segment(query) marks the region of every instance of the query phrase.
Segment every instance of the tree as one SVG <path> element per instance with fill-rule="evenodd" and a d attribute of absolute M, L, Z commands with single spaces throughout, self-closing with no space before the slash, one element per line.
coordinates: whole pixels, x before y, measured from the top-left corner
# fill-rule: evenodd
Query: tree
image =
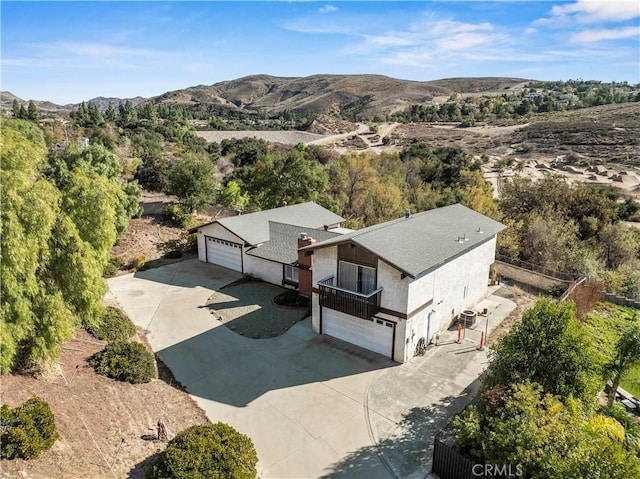
<path fill-rule="evenodd" d="M 218 186 L 213 165 L 208 159 L 187 158 L 182 160 L 176 161 L 169 171 L 167 193 L 177 196 L 181 201 L 183 205 L 191 211 L 201 208 L 214 202 Z"/>
<path fill-rule="evenodd" d="M 251 198 L 251 202 L 260 208 L 267 209 L 282 206 L 285 202 L 292 204 L 315 200 L 327 191 L 327 175 L 323 168 L 317 163 L 306 159 L 302 151 L 295 148 L 287 153 L 272 151 L 263 158 L 258 160 L 253 167 L 239 168 L 235 177 L 249 194 Z"/>
<path fill-rule="evenodd" d="M 238 183 L 232 180 L 223 188 L 220 195 L 222 204 L 228 207 L 239 211 L 243 211 L 249 202 L 249 197 L 247 193 L 242 191 Z"/>
<path fill-rule="evenodd" d="M 1 131 L 3 164 L 0 174 L 2 182 L 0 237 L 2 258 L 0 262 L 2 303 L 0 307 L 0 373 L 30 367 L 47 368 L 59 354 L 61 344 L 69 339 L 80 324 L 90 325 L 99 319 L 103 308 L 102 298 L 107 290 L 101 275 L 116 237 L 116 209 L 124 194 L 117 183 L 93 170 L 78 165 L 66 174 L 63 184 L 59 187 L 40 173 L 44 170 L 46 149 L 42 132 L 36 125 L 19 120 L 5 120 Z"/>
<path fill-rule="evenodd" d="M 27 113 L 27 119 L 30 121 L 37 122 L 39 117 L 38 113 L 37 108 L 33 100 L 30 100 L 28 104 Z"/>
<path fill-rule="evenodd" d="M 490 353 L 490 383 L 507 385 L 528 380 L 539 383 L 548 392 L 566 398 L 572 395 L 577 398 L 589 400 L 593 397 L 598 385 L 596 379 L 598 374 L 594 369 L 590 343 L 574 317 L 574 303 L 562 302 L 554 302 L 549 299 L 539 299 L 534 307 L 524 312 L 522 322 L 515 326 L 494 345 Z"/>
<path fill-rule="evenodd" d="M 605 477 L 609 479 L 622 479 L 640 476 L 640 462 L 624 448 L 625 431 L 621 424 L 611 417 L 590 413 L 588 408 L 570 398 L 567 405 L 534 383 L 525 382 L 508 387 L 485 390 L 478 406 L 471 406 L 454 419 L 455 441 L 456 446 L 487 464 L 511 464 L 520 466 L 522 476 L 533 479 Z"/>
<path fill-rule="evenodd" d="M 106 121 L 111 122 L 115 122 L 117 119 L 117 114 L 111 103 L 110 102 L 107 109 L 105 112 L 105 117 Z"/>
<path fill-rule="evenodd" d="M 598 235 L 601 257 L 604 261 L 607 269 L 616 269 L 637 257 L 640 250 L 640 245 L 639 234 L 623 223 L 616 223 L 605 226 Z"/>
<path fill-rule="evenodd" d="M 20 112 L 20 107 L 21 105 L 19 101 L 18 103 L 18 100 L 14 98 L 13 102 L 12 103 L 12 114 L 13 118 L 19 118 Z"/>
<path fill-rule="evenodd" d="M 605 373 L 612 382 L 608 397 L 608 407 L 612 406 L 615 398 L 615 394 L 619 385 L 623 375 L 632 368 L 640 363 L 640 324 L 635 322 L 630 326 L 624 330 L 616 345 L 616 355 L 605 367 Z"/>
<path fill-rule="evenodd" d="M 177 434 L 168 444 L 165 450 L 161 452 L 146 473 L 147 479 L 165 479 L 174 478 L 178 479 L 205 478 L 234 479 L 252 479 L 256 477 L 257 454 L 250 438 L 226 424 L 219 422 L 215 424 L 193 426 Z"/>

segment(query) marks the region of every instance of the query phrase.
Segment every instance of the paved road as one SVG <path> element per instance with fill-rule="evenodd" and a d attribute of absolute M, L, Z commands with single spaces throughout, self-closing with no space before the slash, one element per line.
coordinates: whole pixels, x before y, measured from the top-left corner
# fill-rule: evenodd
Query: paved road
<path fill-rule="evenodd" d="M 226 422 L 252 438 L 258 452 L 260 476 L 266 478 L 346 477 L 355 478 L 425 477 L 430 469 L 430 446 L 432 433 L 444 425 L 453 411 L 460 409 L 469 399 L 469 387 L 485 365 L 486 353 L 475 351 L 474 331 L 469 331 L 468 342 L 460 345 L 443 345 L 449 340 L 446 336 L 423 357 L 401 365 L 342 342 L 313 334 L 308 318 L 277 338 L 254 340 L 240 336 L 219 323 L 204 306 L 211 293 L 241 276 L 237 273 L 193 259 L 142 272 L 108 280 L 111 293 L 137 325 L 149 331 L 148 338 L 151 345 L 212 421 Z M 491 322 L 497 323 L 509 306 L 510 301 L 497 298 L 504 307 L 495 307 L 490 315 Z"/>

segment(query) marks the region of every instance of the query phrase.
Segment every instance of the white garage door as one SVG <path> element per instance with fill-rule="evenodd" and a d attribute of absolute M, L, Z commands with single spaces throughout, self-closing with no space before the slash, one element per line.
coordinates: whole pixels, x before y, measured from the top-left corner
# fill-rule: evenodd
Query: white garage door
<path fill-rule="evenodd" d="M 391 358 L 392 353 L 393 331 L 393 323 L 380 319 L 366 320 L 353 317 L 341 312 L 326 308 L 322 308 L 322 333 L 348 342 Z"/>
<path fill-rule="evenodd" d="M 231 242 L 217 238 L 210 237 L 206 237 L 206 253 L 207 262 L 215 264 L 237 271 L 242 272 L 242 247 L 240 244 Z"/>

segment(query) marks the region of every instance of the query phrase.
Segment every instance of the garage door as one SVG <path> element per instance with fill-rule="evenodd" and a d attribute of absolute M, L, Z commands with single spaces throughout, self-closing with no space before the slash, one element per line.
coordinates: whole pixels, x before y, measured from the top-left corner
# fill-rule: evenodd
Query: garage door
<path fill-rule="evenodd" d="M 231 242 L 217 238 L 211 237 L 206 237 L 206 253 L 207 262 L 215 264 L 237 271 L 242 272 L 242 247 L 240 244 Z"/>
<path fill-rule="evenodd" d="M 393 323 L 380 319 L 367 320 L 356 318 L 334 310 L 326 308 L 322 308 L 322 333 L 348 342 L 391 358 L 392 354 L 393 330 Z"/>

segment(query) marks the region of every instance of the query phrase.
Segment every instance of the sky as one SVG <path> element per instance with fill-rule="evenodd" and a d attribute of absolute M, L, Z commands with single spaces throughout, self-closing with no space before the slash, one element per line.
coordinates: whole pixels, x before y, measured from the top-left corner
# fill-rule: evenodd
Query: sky
<path fill-rule="evenodd" d="M 380 74 L 402 79 L 424 81 L 455 77 L 501 76 L 543 80 L 583 79 L 640 83 L 640 2 L 634 0 L 518 1 L 385 1 L 363 2 L 352 1 L 170 2 L 135 1 L 128 2 L 1 1 L 1 65 L 0 88 L 26 100 L 48 100 L 60 104 L 78 103 L 98 96 L 128 98 L 138 96 L 149 97 L 192 86 L 212 84 L 255 74 L 282 76 L 305 76 L 315 74 Z"/>

